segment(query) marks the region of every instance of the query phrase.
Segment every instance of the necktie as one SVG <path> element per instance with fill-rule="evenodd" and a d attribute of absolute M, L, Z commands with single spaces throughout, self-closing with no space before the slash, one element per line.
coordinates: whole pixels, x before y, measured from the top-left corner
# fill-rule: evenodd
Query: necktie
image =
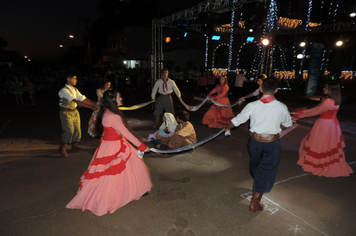
<path fill-rule="evenodd" d="M 163 91 L 164 93 L 166 89 L 168 92 L 167 84 L 168 78 L 167 80 L 163 80 Z"/>

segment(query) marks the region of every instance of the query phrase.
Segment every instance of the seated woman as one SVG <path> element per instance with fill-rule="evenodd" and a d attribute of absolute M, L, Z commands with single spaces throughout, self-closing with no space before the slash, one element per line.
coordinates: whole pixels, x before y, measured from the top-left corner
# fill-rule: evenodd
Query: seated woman
<path fill-rule="evenodd" d="M 170 149 L 175 149 L 192 144 L 197 142 L 196 135 L 196 133 L 193 126 L 189 121 L 189 113 L 185 111 L 181 110 L 177 113 L 176 119 L 179 125 L 177 125 L 177 126 L 174 133 L 171 137 L 162 137 L 161 140 L 161 145 L 167 145 Z"/>
<path fill-rule="evenodd" d="M 155 144 L 159 144 L 160 140 L 160 138 L 165 137 L 170 137 L 173 135 L 178 124 L 173 114 L 166 112 L 162 118 L 163 122 L 159 129 L 154 133 L 149 135 L 146 141 L 151 142 L 152 142 Z"/>

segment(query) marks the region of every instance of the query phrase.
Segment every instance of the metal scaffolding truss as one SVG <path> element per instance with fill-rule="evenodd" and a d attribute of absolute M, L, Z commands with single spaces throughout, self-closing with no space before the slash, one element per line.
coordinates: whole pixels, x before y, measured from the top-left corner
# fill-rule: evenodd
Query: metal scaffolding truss
<path fill-rule="evenodd" d="M 234 9 L 240 8 L 244 3 L 255 2 L 259 0 L 206 0 L 193 7 L 184 10 L 176 13 L 174 13 L 171 15 L 160 19 L 162 24 L 165 26 L 169 26 L 173 24 L 174 21 L 181 20 L 187 21 L 194 20 L 197 18 L 200 13 L 212 12 L 217 13 L 222 13 L 230 11 Z"/>
<path fill-rule="evenodd" d="M 263 2 L 266 0 L 206 0 L 193 7 L 184 10 L 173 14 L 169 16 L 158 19 L 154 19 L 152 22 L 152 44 L 151 67 L 151 71 L 152 85 L 159 78 L 161 69 L 163 69 L 163 53 L 162 44 L 163 40 L 162 27 L 177 27 L 173 24 L 178 20 L 185 21 L 189 21 L 197 19 L 200 13 L 204 13 L 211 12 L 220 14 L 226 12 L 231 11 L 235 9 L 241 8 L 243 4 L 247 3 L 256 2 Z M 201 31 L 201 24 L 191 24 L 186 28 L 197 31 Z"/>
<path fill-rule="evenodd" d="M 163 68 L 163 35 L 162 33 L 163 29 L 162 24 L 159 23 L 159 19 L 155 19 L 153 20 L 152 21 L 152 44 L 151 65 L 151 78 L 152 86 L 153 86 L 155 81 L 160 77 L 161 71 Z"/>

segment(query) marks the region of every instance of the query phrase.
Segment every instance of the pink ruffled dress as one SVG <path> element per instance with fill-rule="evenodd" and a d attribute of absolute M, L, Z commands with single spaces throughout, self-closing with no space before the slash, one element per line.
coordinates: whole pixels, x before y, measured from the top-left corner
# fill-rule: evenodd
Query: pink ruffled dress
<path fill-rule="evenodd" d="M 75 209 L 90 210 L 96 215 L 101 216 L 108 212 L 112 213 L 119 208 L 132 201 L 140 199 L 142 195 L 151 190 L 152 185 L 148 170 L 143 160 L 138 157 L 137 150 L 130 143 L 136 146 L 142 153 L 147 147 L 128 131 L 121 119 L 121 117 L 107 110 L 104 114 L 102 122 L 104 129 L 104 134 L 91 162 L 81 178 L 79 185 L 80 186 L 76 196 L 68 203 L 67 208 Z"/>
<path fill-rule="evenodd" d="M 229 106 L 228 108 L 224 107 L 218 106 L 214 104 L 211 107 L 205 114 L 203 118 L 202 123 L 207 125 L 211 128 L 223 128 L 227 127 L 231 120 L 231 119 L 235 117 L 233 112 L 231 108 Z M 230 102 L 228 98 L 228 94 L 229 88 L 227 84 L 220 86 L 218 86 L 212 90 L 209 94 L 210 95 L 217 93 L 217 96 L 212 98 L 215 100 L 215 101 L 223 105 L 226 105 L 231 106 Z"/>
<path fill-rule="evenodd" d="M 312 129 L 301 142 L 299 153 L 299 160 L 297 164 L 301 165 L 304 171 L 310 172 L 314 175 L 329 177 L 349 176 L 353 172 L 350 166 L 346 163 L 344 151 L 345 144 L 339 124 L 336 116 L 340 105 L 334 105 L 334 100 L 328 98 L 323 101 L 317 106 L 311 109 L 299 111 L 294 117 L 295 119 L 320 115 L 316 121 Z"/>

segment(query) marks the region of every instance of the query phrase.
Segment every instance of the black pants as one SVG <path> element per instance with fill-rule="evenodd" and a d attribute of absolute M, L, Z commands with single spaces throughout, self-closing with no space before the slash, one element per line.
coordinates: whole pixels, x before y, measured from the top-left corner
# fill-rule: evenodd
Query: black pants
<path fill-rule="evenodd" d="M 280 140 L 278 139 L 272 142 L 265 143 L 257 141 L 252 138 L 250 138 L 248 142 L 248 149 L 250 156 L 250 173 L 254 180 L 253 187 L 253 191 L 261 193 L 269 192 L 272 188 L 274 184 L 276 177 L 280 161 Z"/>

